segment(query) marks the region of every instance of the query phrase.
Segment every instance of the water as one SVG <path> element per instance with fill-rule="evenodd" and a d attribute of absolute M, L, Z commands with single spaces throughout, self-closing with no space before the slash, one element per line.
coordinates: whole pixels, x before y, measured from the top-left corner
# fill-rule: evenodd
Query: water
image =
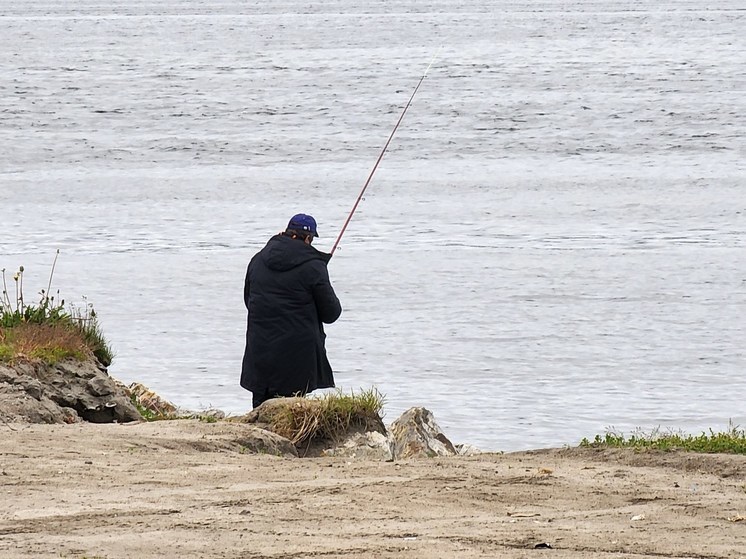
<path fill-rule="evenodd" d="M 313 213 L 320 225 L 319 248 L 329 250 L 402 108 L 434 53 L 439 53 L 331 264 L 330 273 L 345 312 L 328 330 L 328 351 L 341 389 L 375 386 L 386 395 L 386 421 L 415 405 L 427 406 L 450 438 L 497 451 L 573 444 L 613 426 L 618 432 L 660 427 L 694 432 L 746 423 L 746 257 L 746 63 L 746 13 L 739 2 L 508 2 L 497 7 L 487 2 L 288 2 L 251 5 L 239 2 L 62 2 L 25 0 L 0 7 L 0 220 L 0 267 L 26 266 L 26 296 L 45 286 L 56 248 L 62 250 L 53 282 L 70 301 L 86 296 L 95 306 L 118 355 L 110 373 L 126 382 L 140 381 L 178 404 L 240 413 L 250 408 L 250 394 L 237 386 L 244 340 L 243 277 L 248 259 L 297 212 Z"/>

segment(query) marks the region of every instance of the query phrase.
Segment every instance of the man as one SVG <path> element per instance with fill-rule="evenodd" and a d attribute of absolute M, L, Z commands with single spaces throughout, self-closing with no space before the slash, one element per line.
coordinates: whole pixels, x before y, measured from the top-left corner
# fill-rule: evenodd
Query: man
<path fill-rule="evenodd" d="M 318 237 L 316 221 L 311 215 L 297 214 L 291 218 L 285 231 L 272 237 L 264 248 L 251 259 L 247 271 L 244 290 L 244 301 L 248 311 L 246 342 L 240 385 L 252 392 L 254 408 L 272 397 L 302 395 L 317 389 L 334 386 L 333 373 L 326 355 L 323 323 L 333 323 L 341 315 L 341 305 L 331 285 L 327 268 L 331 255 L 321 252 L 311 245 L 314 237 Z"/>

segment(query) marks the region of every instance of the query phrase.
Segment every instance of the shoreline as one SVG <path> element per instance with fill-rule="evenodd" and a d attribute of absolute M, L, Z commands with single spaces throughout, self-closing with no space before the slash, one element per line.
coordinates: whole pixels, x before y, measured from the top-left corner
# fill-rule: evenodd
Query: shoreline
<path fill-rule="evenodd" d="M 517 558 L 533 553 L 553 553 L 553 557 L 684 557 L 741 558 L 746 537 L 746 456 L 577 448 L 553 449 L 384 462 L 351 458 L 284 458 L 243 453 L 234 443 L 243 426 L 226 421 L 173 420 L 143 423 L 50 425 L 0 424 L 0 487 L 5 505 L 0 512 L 0 558 L 33 557 L 76 558 L 195 557 L 498 557 Z"/>

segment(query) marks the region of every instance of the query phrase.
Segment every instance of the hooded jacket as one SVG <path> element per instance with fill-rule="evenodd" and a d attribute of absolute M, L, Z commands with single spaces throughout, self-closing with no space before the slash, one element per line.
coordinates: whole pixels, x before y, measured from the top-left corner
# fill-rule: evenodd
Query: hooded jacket
<path fill-rule="evenodd" d="M 265 247 L 252 258 L 247 269 L 244 291 L 244 301 L 248 311 L 246 346 L 242 366 L 241 387 L 256 393 L 267 391 L 273 396 L 288 396 L 334 386 L 333 373 L 326 355 L 323 323 L 333 323 L 341 315 L 341 306 L 329 280 L 327 265 L 331 256 L 299 240 L 280 234 L 271 238 Z"/>

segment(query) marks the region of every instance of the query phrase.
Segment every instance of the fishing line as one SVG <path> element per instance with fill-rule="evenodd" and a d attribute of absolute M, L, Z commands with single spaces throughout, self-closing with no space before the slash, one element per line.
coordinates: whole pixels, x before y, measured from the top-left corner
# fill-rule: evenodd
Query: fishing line
<path fill-rule="evenodd" d="M 427 74 L 434 62 L 440 49 L 437 50 L 413 91 L 406 105 L 402 111 L 397 122 L 392 131 L 378 157 L 353 206 L 329 254 L 333 255 L 355 212 L 372 178 L 403 118 L 410 106 L 420 86 L 424 80 Z"/>

